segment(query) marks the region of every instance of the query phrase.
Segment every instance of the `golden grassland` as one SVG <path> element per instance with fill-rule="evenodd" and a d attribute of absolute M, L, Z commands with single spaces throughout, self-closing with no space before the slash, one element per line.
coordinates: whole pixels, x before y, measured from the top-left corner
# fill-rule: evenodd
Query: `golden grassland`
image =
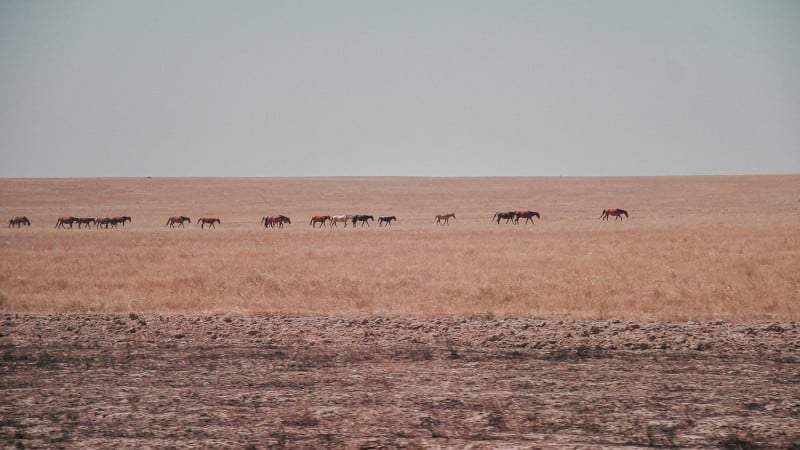
<path fill-rule="evenodd" d="M 0 179 L 0 218 L 28 215 L 33 225 L 27 229 L 0 229 L 0 312 L 57 313 L 61 312 L 199 314 L 367 316 L 601 318 L 678 321 L 687 320 L 767 321 L 800 319 L 800 176 L 591 178 L 466 178 L 74 179 Z M 309 217 L 323 214 L 397 215 L 398 221 L 391 228 L 371 227 L 311 229 Z M 134 222 L 114 230 L 55 230 L 54 225 L 59 215 L 99 217 L 130 214 Z M 497 224 L 489 221 L 496 210 L 538 210 L 543 217 L 534 225 Z M 218 216 L 223 222 L 212 230 L 201 230 L 197 224 L 173 231 L 164 226 L 170 215 Z M 263 215 L 287 214 L 293 221 L 282 230 L 263 228 L 258 222 Z M 627 208 L 631 217 L 620 222 L 598 220 L 602 208 Z M 455 212 L 450 227 L 435 226 L 434 214 Z"/>

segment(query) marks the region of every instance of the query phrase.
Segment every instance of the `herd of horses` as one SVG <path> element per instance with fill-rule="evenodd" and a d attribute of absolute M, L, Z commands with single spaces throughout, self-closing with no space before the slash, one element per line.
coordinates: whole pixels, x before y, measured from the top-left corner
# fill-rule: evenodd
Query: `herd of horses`
<path fill-rule="evenodd" d="M 86 229 L 91 228 L 92 224 L 96 228 L 115 228 L 120 224 L 124 225 L 129 222 L 133 222 L 131 216 L 117 216 L 110 218 L 108 217 L 104 218 L 82 217 L 66 216 L 58 218 L 55 228 L 73 228 L 73 224 L 77 224 L 79 229 L 85 226 Z M 12 226 L 12 222 L 20 218 L 16 218 L 9 221 L 9 226 Z M 26 217 L 21 217 L 24 219 L 30 224 Z"/>
<path fill-rule="evenodd" d="M 88 230 L 93 224 L 95 228 L 116 228 L 119 223 L 123 226 L 133 219 L 129 216 L 117 216 L 109 218 L 99 218 L 66 216 L 58 218 L 55 228 L 72 229 L 75 223 L 79 229 L 85 226 Z M 368 226 L 370 221 L 375 222 L 373 215 L 320 215 L 311 217 L 309 224 L 313 228 L 336 227 L 342 222 L 345 228 L 349 222 L 354 227 L 360 223 L 361 227 Z M 496 212 L 491 220 L 499 225 L 502 219 L 507 223 L 519 224 L 519 219 L 525 219 L 524 224 L 535 223 L 533 218 L 541 219 L 539 212 L 526 210 L 528 211 L 514 211 Z M 283 228 L 284 224 L 291 224 L 291 219 L 283 214 L 275 216 L 263 216 L 260 222 L 266 228 Z M 625 209 L 603 209 L 599 219 L 608 221 L 610 216 L 615 216 L 615 221 L 630 217 Z M 185 223 L 191 224 L 192 220 L 185 216 L 171 216 L 164 225 L 170 228 L 183 228 Z M 26 216 L 18 216 L 8 220 L 8 228 L 19 228 L 32 225 L 30 221 Z M 221 224 L 221 220 L 216 217 L 200 217 L 196 223 L 200 224 L 203 230 L 207 224 L 210 228 L 216 228 L 214 224 Z M 455 219 L 455 213 L 434 215 L 434 224 L 442 226 L 449 225 L 449 219 Z M 397 220 L 397 216 L 379 216 L 378 223 L 381 227 L 385 226 L 389 227 Z"/>
<path fill-rule="evenodd" d="M 362 228 L 365 225 L 369 227 L 369 221 L 375 222 L 374 216 L 370 215 L 321 215 L 319 216 L 313 216 L 308 224 L 315 228 L 318 223 L 321 228 L 326 226 L 326 224 L 331 227 L 337 227 L 339 223 L 343 223 L 346 229 L 348 223 L 351 223 L 354 228 L 359 222 Z M 391 226 L 392 221 L 397 221 L 396 216 L 379 216 L 378 222 L 379 226 Z"/>

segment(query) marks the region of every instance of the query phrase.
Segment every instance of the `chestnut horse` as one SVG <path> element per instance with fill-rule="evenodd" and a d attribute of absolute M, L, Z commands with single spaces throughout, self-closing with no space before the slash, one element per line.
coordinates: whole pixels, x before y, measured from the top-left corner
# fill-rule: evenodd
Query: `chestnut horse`
<path fill-rule="evenodd" d="M 21 228 L 22 225 L 25 225 L 30 226 L 31 224 L 29 220 L 26 216 L 18 216 L 11 219 L 9 219 L 8 226 L 10 228 L 12 227 Z"/>
<path fill-rule="evenodd" d="M 352 216 L 353 215 L 333 215 L 335 216 L 331 216 L 330 221 L 331 226 L 336 226 L 338 222 L 343 222 L 345 227 L 347 226 L 347 222 L 351 220 Z"/>
<path fill-rule="evenodd" d="M 69 228 L 72 229 L 74 223 L 76 223 L 79 219 L 75 217 L 70 216 L 67 216 L 63 217 L 59 217 L 56 224 L 55 228 L 66 228 L 66 225 L 69 225 Z"/>
<path fill-rule="evenodd" d="M 379 226 L 383 226 L 383 222 L 387 224 L 387 226 L 391 226 L 391 222 L 397 220 L 396 216 L 381 216 L 379 219 Z"/>
<path fill-rule="evenodd" d="M 191 219 L 189 217 L 183 216 L 174 216 L 169 218 L 165 226 L 169 226 L 170 228 L 174 228 L 176 223 L 181 227 L 184 227 L 184 223 L 187 222 L 191 223 Z"/>
<path fill-rule="evenodd" d="M 361 226 L 363 227 L 365 223 L 368 227 L 369 225 L 369 220 L 370 220 L 374 221 L 374 217 L 370 215 L 356 215 L 352 216 L 351 220 L 353 227 L 355 227 L 357 222 L 362 222 Z"/>
<path fill-rule="evenodd" d="M 449 227 L 449 219 L 452 218 L 456 218 L 455 214 L 453 213 L 447 213 L 449 214 L 440 215 L 436 215 L 435 218 L 435 223 L 438 225 L 448 225 Z"/>
<path fill-rule="evenodd" d="M 326 222 L 330 220 L 332 216 L 326 215 L 322 215 L 324 216 L 313 216 L 310 221 L 310 225 L 311 225 L 313 229 L 317 223 L 321 223 L 321 227 L 322 227 L 326 226 Z"/>
<path fill-rule="evenodd" d="M 534 211 L 516 211 L 514 217 L 514 223 L 517 224 L 520 218 L 525 218 L 525 223 L 531 222 L 532 223 L 536 223 L 533 221 L 533 217 L 540 218 L 539 213 Z"/>
<path fill-rule="evenodd" d="M 495 221 L 499 224 L 501 219 L 505 219 L 507 224 L 510 221 L 514 220 L 516 212 L 512 211 L 508 211 L 510 212 L 496 212 L 493 217 L 491 221 Z"/>
<path fill-rule="evenodd" d="M 207 217 L 203 217 L 198 219 L 197 223 L 201 223 L 201 229 L 203 229 L 205 224 L 209 224 L 211 228 L 215 228 L 215 223 L 220 223 L 221 225 L 221 220 L 218 218 Z"/>
<path fill-rule="evenodd" d="M 615 216 L 615 220 L 622 220 L 622 215 L 624 215 L 627 219 L 628 215 L 628 211 L 621 209 L 604 209 L 601 214 L 600 218 L 607 221 L 609 216 Z"/>

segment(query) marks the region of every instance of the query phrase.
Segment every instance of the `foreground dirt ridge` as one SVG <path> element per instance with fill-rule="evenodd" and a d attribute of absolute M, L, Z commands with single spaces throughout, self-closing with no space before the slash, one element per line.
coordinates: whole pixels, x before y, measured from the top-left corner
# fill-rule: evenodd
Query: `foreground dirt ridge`
<path fill-rule="evenodd" d="M 772 323 L 585 321 L 380 318 L 256 317 L 130 315 L 0 315 L 0 443 L 3 447 L 128 448 L 154 447 L 161 448 L 345 448 L 652 447 L 798 448 L 800 437 L 800 335 L 796 322 Z"/>

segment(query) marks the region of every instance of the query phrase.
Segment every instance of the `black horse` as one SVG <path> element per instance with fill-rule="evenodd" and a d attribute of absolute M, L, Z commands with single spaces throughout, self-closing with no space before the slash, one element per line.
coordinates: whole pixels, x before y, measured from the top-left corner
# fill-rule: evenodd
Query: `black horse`
<path fill-rule="evenodd" d="M 387 224 L 387 226 L 391 226 L 391 222 L 397 220 L 396 216 L 381 216 L 379 219 L 379 226 L 383 226 L 383 222 Z"/>
<path fill-rule="evenodd" d="M 495 221 L 499 224 L 501 219 L 505 219 L 507 224 L 508 223 L 515 219 L 516 212 L 515 211 L 512 211 L 508 212 L 496 212 L 493 217 L 491 221 Z"/>
<path fill-rule="evenodd" d="M 354 215 L 351 220 L 352 222 L 352 226 L 353 224 L 354 228 L 357 222 L 362 222 L 362 227 L 363 227 L 365 223 L 368 227 L 369 226 L 369 222 L 367 221 L 371 220 L 374 221 L 374 217 L 370 215 Z"/>
<path fill-rule="evenodd" d="M 77 218 L 77 222 L 79 229 L 80 229 L 82 225 L 86 225 L 86 228 L 91 228 L 91 224 L 96 224 L 96 219 L 94 218 Z"/>

